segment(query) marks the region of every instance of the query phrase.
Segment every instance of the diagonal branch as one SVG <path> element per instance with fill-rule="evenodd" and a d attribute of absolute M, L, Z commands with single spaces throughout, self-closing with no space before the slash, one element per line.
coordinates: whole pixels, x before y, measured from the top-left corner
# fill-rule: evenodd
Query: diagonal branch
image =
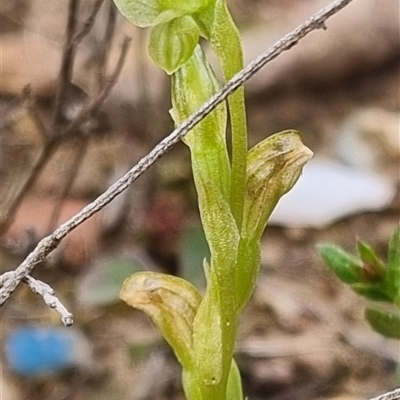
<path fill-rule="evenodd" d="M 93 26 L 97 15 L 104 1 L 105 0 L 97 0 L 92 9 L 89 16 L 88 17 L 79 31 L 76 32 L 72 38 L 71 42 L 76 46 L 80 43 L 85 36 L 89 33 Z"/>
<path fill-rule="evenodd" d="M 400 400 L 400 388 L 399 388 L 392 391 L 379 396 L 375 397 L 369 400 Z"/>
<path fill-rule="evenodd" d="M 105 33 L 102 41 L 97 52 L 97 86 L 98 86 L 97 90 L 100 90 L 104 85 L 104 78 L 105 80 L 107 66 L 113 39 L 115 34 L 115 30 L 117 17 L 117 13 L 116 8 L 113 1 L 110 1 L 108 7 L 108 15 Z"/>
<path fill-rule="evenodd" d="M 7 215 L 4 220 L 0 220 L 0 235 L 7 230 L 12 221 L 16 211 L 22 202 L 26 193 L 33 185 L 41 172 L 47 164 L 52 156 L 60 145 L 66 140 L 70 139 L 78 130 L 81 125 L 92 115 L 96 113 L 107 97 L 114 86 L 125 62 L 129 48 L 130 38 L 125 37 L 122 46 L 119 58 L 115 67 L 110 76 L 106 80 L 104 86 L 97 96 L 86 104 L 86 105 L 56 139 L 52 137 L 49 138 L 36 161 L 29 176 L 17 193 L 16 197 L 8 210 Z"/>
<path fill-rule="evenodd" d="M 121 71 L 124 64 L 128 52 L 131 39 L 126 36 L 123 41 L 119 58 L 115 67 L 113 71 L 110 76 L 106 78 L 106 82 L 104 86 L 97 96 L 84 107 L 74 119 L 68 127 L 63 131 L 63 135 L 67 136 L 71 134 L 76 131 L 83 122 L 94 113 L 96 113 L 107 97 L 115 84 Z"/>
<path fill-rule="evenodd" d="M 112 201 L 115 197 L 125 190 L 145 171 L 167 152 L 197 124 L 217 106 L 266 64 L 291 47 L 313 30 L 324 29 L 326 20 L 349 4 L 353 0 L 336 0 L 312 16 L 304 23 L 281 39 L 273 46 L 258 57 L 239 73 L 232 78 L 222 89 L 213 96 L 189 118 L 158 144 L 149 154 L 144 157 L 129 171 L 101 195 L 72 218 L 60 226 L 50 235 L 42 239 L 35 248 L 13 273 L 8 273 L 7 278 L 0 278 L 3 284 L 0 290 L 0 305 L 4 304 L 18 285 L 34 268 L 38 264 L 45 260 L 51 251 L 55 249 L 64 237 L 81 224 Z"/>

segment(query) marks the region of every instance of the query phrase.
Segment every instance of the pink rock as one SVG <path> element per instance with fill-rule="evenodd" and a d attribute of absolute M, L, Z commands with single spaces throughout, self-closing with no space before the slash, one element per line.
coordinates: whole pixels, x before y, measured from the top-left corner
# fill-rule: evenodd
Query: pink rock
<path fill-rule="evenodd" d="M 37 238 L 41 238 L 49 233 L 48 230 L 54 207 L 58 201 L 50 197 L 28 197 L 22 204 L 18 211 L 12 224 L 4 236 L 6 242 L 14 248 L 16 243 L 25 243 L 29 230 L 33 230 Z M 95 215 L 77 228 L 63 240 L 57 250 L 59 258 L 63 265 L 75 270 L 84 267 L 97 252 L 100 232 L 99 216 Z M 56 223 L 56 227 L 65 222 L 87 205 L 87 201 L 82 200 L 66 199 L 63 204 L 58 218 Z"/>

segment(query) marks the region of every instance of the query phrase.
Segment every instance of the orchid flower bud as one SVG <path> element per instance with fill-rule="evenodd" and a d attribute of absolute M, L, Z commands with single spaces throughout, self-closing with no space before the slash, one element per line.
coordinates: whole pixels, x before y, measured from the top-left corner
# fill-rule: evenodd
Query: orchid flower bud
<path fill-rule="evenodd" d="M 132 23 L 140 27 L 146 27 L 168 22 L 183 15 L 188 15 L 199 12 L 208 6 L 211 0 L 138 0 L 113 0 L 122 14 Z"/>
<path fill-rule="evenodd" d="M 247 159 L 247 180 L 242 235 L 245 236 L 260 238 L 264 230 L 270 215 L 281 197 L 291 189 L 298 179 L 306 162 L 312 157 L 313 152 L 302 143 L 300 131 L 288 130 L 271 136 L 256 145 L 249 151 Z"/>
<path fill-rule="evenodd" d="M 125 301 L 128 305 L 145 312 L 152 320 L 164 337 L 174 350 L 177 357 L 184 366 L 189 369 L 193 368 L 193 323 L 199 306 L 201 301 L 201 296 L 195 287 L 185 280 L 180 278 L 160 273 L 146 271 L 134 274 L 125 281 L 120 293 L 120 298 Z"/>
<path fill-rule="evenodd" d="M 260 238 L 266 226 L 269 217 L 280 198 L 291 189 L 299 177 L 303 167 L 313 154 L 301 141 L 301 134 L 296 131 L 290 130 L 273 135 L 256 145 L 249 151 L 247 159 L 247 171 L 246 194 L 244 208 L 243 222 L 236 266 L 236 281 L 237 303 L 238 310 L 242 309 L 247 302 L 253 291 L 260 264 Z"/>

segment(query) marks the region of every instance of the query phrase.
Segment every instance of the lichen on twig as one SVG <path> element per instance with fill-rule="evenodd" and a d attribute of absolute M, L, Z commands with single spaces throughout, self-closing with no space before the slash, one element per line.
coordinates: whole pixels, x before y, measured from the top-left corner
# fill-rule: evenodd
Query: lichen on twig
<path fill-rule="evenodd" d="M 62 322 L 66 326 L 71 326 L 73 323 L 73 314 L 69 312 L 55 294 L 55 290 L 47 284 L 39 280 L 35 279 L 28 275 L 23 279 L 24 284 L 25 282 L 33 292 L 41 296 L 45 302 L 48 306 L 56 311 L 61 317 Z"/>

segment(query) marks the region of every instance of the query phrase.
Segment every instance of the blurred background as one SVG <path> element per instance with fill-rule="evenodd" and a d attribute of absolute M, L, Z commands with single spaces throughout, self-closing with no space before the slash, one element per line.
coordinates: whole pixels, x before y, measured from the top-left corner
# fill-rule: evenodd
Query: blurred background
<path fill-rule="evenodd" d="M 400 98 L 400 57 L 399 3 L 394 0 L 357 0 L 327 21 L 327 31 L 315 31 L 268 65 L 246 84 L 246 92 L 250 146 L 278 131 L 294 128 L 303 132 L 305 142 L 315 154 L 293 191 L 280 201 L 263 238 L 261 272 L 253 298 L 241 316 L 236 355 L 243 378 L 246 395 L 252 400 L 362 400 L 399 386 L 400 345 L 373 332 L 362 319 L 364 303 L 325 268 L 316 250 L 317 243 L 332 242 L 354 252 L 356 237 L 369 241 L 385 259 L 389 236 L 399 222 Z M 174 128 L 169 115 L 169 78 L 152 64 L 146 52 L 146 31 L 137 29 L 121 17 L 109 0 L 3 0 L 1 5 L 0 154 L 0 272 L 15 269 L 42 237 L 79 211 L 121 176 Z M 44 304 L 42 299 L 22 284 L 1 311 L 1 394 L 3 400 L 147 400 L 182 399 L 179 364 L 150 321 L 140 312 L 129 308 L 117 298 L 123 280 L 137 270 L 156 270 L 185 277 L 199 287 L 203 287 L 202 259 L 209 254 L 199 221 L 188 150 L 180 143 L 112 203 L 69 235 L 46 262 L 36 267 L 32 276 L 51 285 L 76 319 L 73 328 L 63 328 L 58 315 Z M 330 0 L 279 1 L 275 0 L 227 0 L 232 13 L 242 33 L 246 64 L 322 7 Z"/>

